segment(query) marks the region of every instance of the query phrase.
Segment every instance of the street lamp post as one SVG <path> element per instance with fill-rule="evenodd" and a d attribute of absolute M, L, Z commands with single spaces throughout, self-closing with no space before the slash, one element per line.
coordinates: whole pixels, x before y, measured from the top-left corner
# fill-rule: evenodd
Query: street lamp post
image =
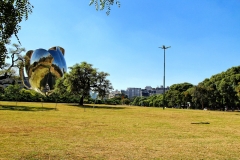
<path fill-rule="evenodd" d="M 142 106 L 142 90 L 140 88 L 141 100 L 141 108 Z"/>
<path fill-rule="evenodd" d="M 164 70 L 163 83 L 163 109 L 165 109 L 165 50 L 171 47 L 171 46 L 166 47 L 164 44 L 162 47 L 158 47 L 164 50 Z"/>

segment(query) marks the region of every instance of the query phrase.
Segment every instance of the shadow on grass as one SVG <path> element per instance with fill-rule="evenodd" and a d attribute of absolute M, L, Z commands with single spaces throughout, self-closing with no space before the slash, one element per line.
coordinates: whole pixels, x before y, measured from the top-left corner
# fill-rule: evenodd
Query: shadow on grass
<path fill-rule="evenodd" d="M 0 106 L 0 110 L 4 110 L 19 111 L 44 111 L 55 110 L 55 108 L 38 107 L 21 106 L 13 106 L 3 105 L 5 106 Z"/>
<path fill-rule="evenodd" d="M 208 122 L 193 122 L 190 124 L 211 124 Z"/>
<path fill-rule="evenodd" d="M 121 109 L 126 109 L 126 107 L 121 107 L 117 106 L 119 107 L 113 106 L 92 106 L 86 105 L 82 106 L 74 104 L 70 105 L 71 106 L 75 106 L 80 108 L 84 108 L 88 109 L 86 108 L 93 109 L 112 109 L 116 110 Z"/>

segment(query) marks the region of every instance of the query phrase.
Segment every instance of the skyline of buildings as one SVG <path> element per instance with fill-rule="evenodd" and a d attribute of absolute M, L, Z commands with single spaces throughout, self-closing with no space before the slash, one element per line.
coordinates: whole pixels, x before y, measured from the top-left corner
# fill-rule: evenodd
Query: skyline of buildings
<path fill-rule="evenodd" d="M 129 87 L 125 90 L 118 90 L 118 89 L 111 91 L 107 96 L 106 94 L 106 98 L 110 99 L 115 97 L 118 96 L 126 95 L 129 98 L 138 97 L 142 96 L 143 97 L 147 97 L 152 95 L 163 94 L 164 89 L 163 86 L 154 88 L 150 86 L 147 86 L 144 88 Z M 22 80 L 16 80 L 14 83 L 14 79 L 10 78 L 8 78 L 0 80 L 0 87 L 4 88 L 11 84 L 19 84 L 23 87 L 25 86 L 22 84 Z M 90 91 L 90 94 L 91 98 L 96 99 L 98 98 L 98 93 L 96 92 Z M 27 86 L 30 87 L 30 85 L 28 82 L 28 77 L 24 77 L 24 81 Z M 169 86 L 168 85 L 165 89 L 165 91 L 169 90 Z"/>
<path fill-rule="evenodd" d="M 108 96 L 109 100 L 110 98 L 114 98 L 117 95 L 123 95 L 121 94 L 127 95 L 128 98 L 136 97 L 140 96 L 147 97 L 152 95 L 163 94 L 164 90 L 164 87 L 163 86 L 159 87 L 158 86 L 155 88 L 150 87 L 152 86 L 146 86 L 146 87 L 142 89 L 142 88 L 129 87 L 125 90 L 119 90 L 117 89 L 112 91 Z M 165 91 L 169 90 L 169 86 L 168 85 L 165 89 Z"/>

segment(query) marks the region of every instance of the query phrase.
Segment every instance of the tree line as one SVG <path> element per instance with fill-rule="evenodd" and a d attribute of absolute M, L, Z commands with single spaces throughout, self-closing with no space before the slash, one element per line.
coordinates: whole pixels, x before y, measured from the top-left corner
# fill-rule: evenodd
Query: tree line
<path fill-rule="evenodd" d="M 236 66 L 238 67 L 233 67 L 224 72 L 222 72 L 204 80 L 197 85 L 194 85 L 190 83 L 185 82 L 185 83 L 176 84 L 172 85 L 168 91 L 165 94 L 166 107 L 188 108 L 195 109 L 201 109 L 224 110 L 232 110 L 239 109 L 240 105 L 240 66 Z M 149 97 L 136 97 L 132 103 L 132 105 L 142 106 L 163 107 L 163 95 L 153 95 Z"/>
<path fill-rule="evenodd" d="M 55 92 L 50 95 L 46 96 L 43 95 L 33 90 L 26 89 L 21 86 L 23 85 L 16 84 L 12 84 L 4 88 L 0 88 L 0 101 L 7 101 L 26 102 L 43 102 L 62 103 L 79 103 L 79 95 L 75 95 L 70 93 L 67 93 L 63 95 Z M 83 99 L 83 103 L 86 104 L 100 104 L 104 103 L 104 101 L 96 99 L 91 98 L 89 94 L 88 96 L 87 96 Z"/>
<path fill-rule="evenodd" d="M 62 94 L 59 92 L 54 92 L 51 94 L 47 96 L 45 96 L 33 90 L 26 89 L 21 86 L 23 85 L 16 84 L 12 84 L 4 88 L 0 88 L 0 101 L 5 101 L 26 102 L 42 102 L 63 103 L 79 103 L 82 96 L 77 94 L 73 94 L 69 92 Z M 130 105 L 130 101 L 125 94 L 124 100 L 121 96 L 117 96 L 113 98 L 109 99 L 97 97 L 98 98 L 92 98 L 89 94 L 84 96 L 83 100 L 83 104 L 101 104 L 118 105 L 123 104 Z"/>
<path fill-rule="evenodd" d="M 24 85 L 14 84 L 21 79 L 17 75 L 9 77 L 13 80 L 12 84 L 5 88 L 0 87 L 1 91 L 0 100 L 9 101 L 37 101 L 56 102 L 79 103 L 79 105 L 83 105 L 83 103 L 100 103 L 113 88 L 111 82 L 106 77 L 110 75 L 105 72 L 99 71 L 95 68 L 93 68 L 92 64 L 88 64 L 86 61 L 68 68 L 70 69 L 69 73 L 65 73 L 63 77 L 58 79 L 55 84 L 54 90 L 50 93 L 46 92 L 46 96 L 32 90 L 28 90 L 22 87 Z M 95 100 L 90 97 L 90 91 L 97 92 L 99 100 Z"/>
<path fill-rule="evenodd" d="M 163 106 L 163 95 L 161 94 L 148 97 L 136 97 L 129 99 L 125 94 L 118 95 L 110 99 L 105 98 L 113 88 L 111 83 L 107 78 L 110 74 L 98 70 L 86 62 L 83 62 L 68 68 L 71 70 L 61 78 L 56 81 L 55 90 L 50 95 L 44 96 L 32 90 L 25 89 L 17 84 L 10 85 L 4 89 L 5 88 L 0 88 L 0 100 L 9 101 L 30 101 L 41 102 L 39 101 L 52 102 L 77 103 L 82 106 L 85 103 L 95 103 L 117 105 L 121 104 L 138 106 L 157 107 L 191 108 L 192 109 L 202 109 L 223 110 L 230 109 L 232 110 L 239 109 L 240 105 L 240 66 L 234 67 L 205 79 L 197 85 L 185 82 L 186 83 L 173 84 L 165 94 L 165 106 Z M 92 99 L 90 95 L 90 91 L 98 93 L 97 99 Z M 15 75 L 13 79 L 17 80 L 19 78 Z M 13 50 L 12 54 L 19 53 Z M 6 73 L 4 72 L 0 74 Z"/>

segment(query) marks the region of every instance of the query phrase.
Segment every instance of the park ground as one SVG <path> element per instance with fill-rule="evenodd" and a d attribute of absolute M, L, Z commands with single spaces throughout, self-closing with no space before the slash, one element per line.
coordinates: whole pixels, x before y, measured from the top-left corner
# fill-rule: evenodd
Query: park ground
<path fill-rule="evenodd" d="M 20 102 L 0 102 L 0 160 L 23 159 L 41 160 L 50 159 L 150 159 L 239 159 L 240 155 L 240 131 L 239 127 L 240 121 L 240 112 L 229 112 L 177 109 L 168 109 L 144 107 L 138 107 L 117 105 L 115 106 L 99 105 L 93 106 L 87 105 L 80 107 L 73 104 L 40 103 Z"/>

